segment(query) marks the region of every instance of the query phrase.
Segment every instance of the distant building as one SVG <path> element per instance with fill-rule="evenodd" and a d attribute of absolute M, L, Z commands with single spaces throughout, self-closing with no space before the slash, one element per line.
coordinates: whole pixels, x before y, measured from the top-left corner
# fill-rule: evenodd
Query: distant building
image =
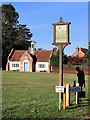
<path fill-rule="evenodd" d="M 7 71 L 11 70 L 9 71 L 15 71 L 13 70 L 18 71 L 23 71 L 38 72 L 50 72 L 50 57 L 52 54 L 53 50 L 40 50 L 36 51 L 35 47 L 35 43 L 33 40 L 31 43 L 31 47 L 28 48 L 28 50 L 16 50 L 12 49 L 8 57 L 7 62 L 6 69 Z"/>
<path fill-rule="evenodd" d="M 77 56 L 80 57 L 84 57 L 86 52 L 89 50 L 84 48 L 78 48 L 77 46 L 76 51 L 70 56 L 73 57 Z"/>

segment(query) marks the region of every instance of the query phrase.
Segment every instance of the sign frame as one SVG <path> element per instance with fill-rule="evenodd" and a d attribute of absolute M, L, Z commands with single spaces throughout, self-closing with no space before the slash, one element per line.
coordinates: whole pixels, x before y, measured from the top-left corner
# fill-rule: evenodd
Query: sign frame
<path fill-rule="evenodd" d="M 53 33 L 54 31 L 54 40 L 52 44 L 53 45 L 66 44 L 70 44 L 69 39 L 69 24 L 72 24 L 69 22 L 57 22 L 59 23 L 55 23 L 51 24 L 54 26 Z M 59 26 L 60 27 L 61 26 L 65 26 L 66 24 L 66 41 L 62 42 L 64 41 L 58 42 L 57 43 L 56 36 L 56 27 Z"/>

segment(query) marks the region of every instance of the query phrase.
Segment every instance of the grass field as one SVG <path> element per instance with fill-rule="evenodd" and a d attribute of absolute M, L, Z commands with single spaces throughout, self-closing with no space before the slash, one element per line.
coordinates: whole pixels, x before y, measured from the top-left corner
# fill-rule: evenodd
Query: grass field
<path fill-rule="evenodd" d="M 86 118 L 88 115 L 88 76 L 85 77 L 86 81 L 86 86 L 84 90 L 86 91 L 86 98 L 82 98 L 82 100 L 79 105 L 76 105 L 75 102 L 75 93 L 73 93 L 71 94 L 70 107 L 66 107 L 66 110 L 64 110 L 58 111 L 58 93 L 55 92 L 55 86 L 59 84 L 59 76 L 58 74 L 48 73 L 33 73 L 27 72 L 9 71 L 10 72 L 3 71 L 2 74 L 2 81 L 3 79 L 2 86 L 2 115 L 4 119 L 7 118 L 13 118 L 11 119 L 18 118 L 37 118 L 35 119 L 42 118 L 47 118 L 51 119 L 60 118 Z M 64 84 L 68 84 L 66 83 L 73 85 L 73 81 L 77 81 L 77 77 L 76 75 L 68 74 L 64 74 Z"/>

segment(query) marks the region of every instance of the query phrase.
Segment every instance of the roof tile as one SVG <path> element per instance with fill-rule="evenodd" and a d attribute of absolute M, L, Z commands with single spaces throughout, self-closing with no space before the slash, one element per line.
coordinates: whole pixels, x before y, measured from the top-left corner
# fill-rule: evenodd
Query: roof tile
<path fill-rule="evenodd" d="M 15 50 L 10 60 L 11 61 L 20 61 L 20 59 L 25 52 L 29 50 Z"/>
<path fill-rule="evenodd" d="M 48 62 L 50 58 L 50 56 L 52 52 L 53 51 L 39 50 L 41 51 L 36 51 L 35 53 L 37 60 L 37 62 Z"/>
<path fill-rule="evenodd" d="M 48 62 L 50 58 L 50 56 L 52 52 L 53 51 L 40 50 L 38 51 L 36 51 L 34 55 L 36 56 L 37 62 Z M 15 50 L 10 60 L 11 61 L 20 61 L 20 59 L 22 56 L 26 51 L 30 54 L 29 50 Z"/>

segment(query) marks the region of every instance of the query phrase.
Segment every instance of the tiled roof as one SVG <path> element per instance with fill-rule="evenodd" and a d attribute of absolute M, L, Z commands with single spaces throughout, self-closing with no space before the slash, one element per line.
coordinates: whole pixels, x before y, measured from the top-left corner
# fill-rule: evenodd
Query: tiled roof
<path fill-rule="evenodd" d="M 37 62 L 48 62 L 50 58 L 50 56 L 52 52 L 53 51 L 39 50 L 41 51 L 36 51 L 35 53 L 37 60 Z"/>
<path fill-rule="evenodd" d="M 85 53 L 89 50 L 84 48 L 79 48 L 79 52 L 80 50 L 84 53 Z"/>
<path fill-rule="evenodd" d="M 31 55 L 34 60 L 33 56 L 37 56 L 36 57 L 37 62 L 48 62 L 50 58 L 50 56 L 52 51 L 51 51 L 39 50 L 41 51 L 36 51 L 35 54 Z M 10 60 L 11 61 L 20 61 L 20 59 L 25 52 L 27 51 L 29 54 L 29 50 L 15 50 Z"/>
<path fill-rule="evenodd" d="M 77 46 L 78 50 L 78 55 L 83 57 L 84 57 L 84 55 L 88 50 L 89 49 L 82 48 L 78 48 Z M 76 51 L 70 56 L 72 57 L 76 55 Z M 83 52 L 82 55 L 80 55 L 81 53 L 82 51 Z M 81 51 L 81 52 L 80 52 L 80 51 Z"/>
<path fill-rule="evenodd" d="M 20 61 L 20 59 L 25 52 L 29 50 L 15 50 L 10 60 L 11 61 Z"/>

